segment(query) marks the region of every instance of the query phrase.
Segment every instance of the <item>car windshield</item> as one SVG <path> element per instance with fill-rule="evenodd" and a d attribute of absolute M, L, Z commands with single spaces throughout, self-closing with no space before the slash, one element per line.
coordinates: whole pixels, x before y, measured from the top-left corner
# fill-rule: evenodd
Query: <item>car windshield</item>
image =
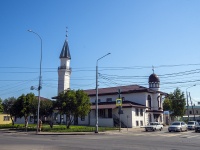
<path fill-rule="evenodd" d="M 176 123 L 172 123 L 172 125 L 180 125 L 180 123 L 178 122 L 174 122 Z"/>
<path fill-rule="evenodd" d="M 150 123 L 150 125 L 157 125 L 157 123 Z"/>
<path fill-rule="evenodd" d="M 188 125 L 194 125 L 194 122 L 188 122 Z"/>

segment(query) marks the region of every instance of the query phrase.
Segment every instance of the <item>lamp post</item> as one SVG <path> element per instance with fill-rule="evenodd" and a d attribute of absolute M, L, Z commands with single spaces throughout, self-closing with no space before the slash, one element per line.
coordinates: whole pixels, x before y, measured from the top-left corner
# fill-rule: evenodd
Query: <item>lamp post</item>
<path fill-rule="evenodd" d="M 98 59 L 97 58 L 96 65 L 96 128 L 95 133 L 98 133 L 98 61 L 103 58 L 112 53 L 107 53 L 107 54 L 103 56 Z"/>
<path fill-rule="evenodd" d="M 188 99 L 188 94 L 187 89 L 191 88 L 192 87 L 197 85 L 195 84 L 187 88 L 186 89 L 186 93 L 187 105 L 187 110 L 188 120 L 189 122 L 189 108 L 188 110 L 189 106 Z"/>
<path fill-rule="evenodd" d="M 41 77 L 42 79 L 41 73 L 42 59 L 42 39 L 39 34 L 38 34 L 35 32 L 31 30 L 28 30 L 28 31 L 33 33 L 39 37 L 41 42 L 41 51 L 40 55 L 41 53 L 40 58 L 40 70 L 39 79 L 39 83 L 38 88 L 35 89 L 38 91 L 38 103 L 37 118 L 37 133 L 38 135 L 39 126 L 39 122 L 40 116 L 39 118 L 40 106 L 40 91 L 42 87 L 41 84 Z M 33 87 L 30 88 L 33 89 Z"/>

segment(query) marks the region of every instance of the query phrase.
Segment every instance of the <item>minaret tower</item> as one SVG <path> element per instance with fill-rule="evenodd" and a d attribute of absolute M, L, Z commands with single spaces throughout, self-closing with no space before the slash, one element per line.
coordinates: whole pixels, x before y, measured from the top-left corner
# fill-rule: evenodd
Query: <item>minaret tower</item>
<path fill-rule="evenodd" d="M 58 68 L 58 95 L 61 91 L 62 92 L 70 88 L 70 77 L 71 73 L 70 62 L 71 58 L 68 44 L 68 36 L 66 33 L 66 39 L 63 46 L 62 50 L 60 54 L 60 66 Z"/>

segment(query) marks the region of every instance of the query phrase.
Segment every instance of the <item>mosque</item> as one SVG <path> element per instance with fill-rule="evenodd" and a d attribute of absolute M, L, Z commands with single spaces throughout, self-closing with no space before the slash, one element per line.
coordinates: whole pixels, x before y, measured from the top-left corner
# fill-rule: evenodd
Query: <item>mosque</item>
<path fill-rule="evenodd" d="M 115 87 L 99 88 L 98 91 L 98 126 L 106 126 L 111 127 L 119 125 L 119 119 L 121 122 L 121 127 L 129 127 L 127 128 L 146 126 L 149 122 L 156 121 L 162 123 L 164 122 L 163 117 L 163 107 L 162 103 L 167 93 L 161 92 L 160 89 L 160 80 L 158 76 L 153 72 L 149 77 L 148 82 L 150 87 L 145 87 L 138 85 L 119 86 Z M 66 38 L 60 54 L 60 65 L 58 68 L 58 93 L 62 92 L 66 90 L 70 89 L 70 77 L 71 73 L 70 62 L 71 58 L 70 51 L 67 38 Z M 96 126 L 96 107 L 95 103 L 96 97 L 96 89 L 85 89 L 85 91 L 88 95 L 92 104 L 90 113 L 86 116 L 79 118 L 74 118 L 74 124 L 81 125 L 87 125 Z M 116 103 L 116 99 L 121 98 L 121 108 L 119 112 L 119 107 Z M 63 122 L 67 121 L 63 119 L 67 117 L 61 117 Z"/>

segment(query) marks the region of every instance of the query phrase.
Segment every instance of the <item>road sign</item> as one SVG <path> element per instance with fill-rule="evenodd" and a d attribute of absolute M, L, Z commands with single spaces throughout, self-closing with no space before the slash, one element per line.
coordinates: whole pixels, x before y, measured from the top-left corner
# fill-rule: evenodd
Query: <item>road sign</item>
<path fill-rule="evenodd" d="M 122 106 L 122 99 L 116 99 L 116 106 Z"/>

